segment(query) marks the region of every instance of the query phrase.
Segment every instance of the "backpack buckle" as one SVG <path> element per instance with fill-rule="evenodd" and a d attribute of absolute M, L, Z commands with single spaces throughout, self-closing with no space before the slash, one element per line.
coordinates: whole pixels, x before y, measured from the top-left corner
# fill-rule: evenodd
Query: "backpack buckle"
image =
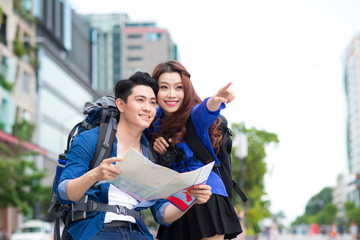
<path fill-rule="evenodd" d="M 76 204 L 71 204 L 72 206 L 71 217 L 72 221 L 74 221 L 81 220 L 86 218 L 86 212 L 88 205 L 88 195 L 84 195 Z"/>
<path fill-rule="evenodd" d="M 119 214 L 126 215 L 126 211 L 125 207 L 120 205 L 116 205 L 117 209 L 116 214 Z"/>
<path fill-rule="evenodd" d="M 86 210 L 84 211 L 91 211 L 91 212 L 96 210 L 97 208 L 97 203 L 93 201 L 90 201 L 86 203 Z"/>

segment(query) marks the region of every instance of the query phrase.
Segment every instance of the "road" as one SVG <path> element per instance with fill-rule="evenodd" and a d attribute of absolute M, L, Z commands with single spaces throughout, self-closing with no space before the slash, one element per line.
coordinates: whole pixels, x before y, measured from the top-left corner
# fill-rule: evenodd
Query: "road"
<path fill-rule="evenodd" d="M 295 235 L 287 234 L 281 235 L 279 234 L 276 239 L 275 237 L 269 238 L 263 235 L 262 235 L 257 239 L 260 240 L 351 240 L 351 236 L 347 234 L 343 234 L 342 236 L 338 236 L 334 238 L 330 238 L 330 236 L 326 235 L 319 235 L 321 234 L 315 235 Z M 251 236 L 250 238 L 246 237 L 246 240 L 252 240 Z"/>

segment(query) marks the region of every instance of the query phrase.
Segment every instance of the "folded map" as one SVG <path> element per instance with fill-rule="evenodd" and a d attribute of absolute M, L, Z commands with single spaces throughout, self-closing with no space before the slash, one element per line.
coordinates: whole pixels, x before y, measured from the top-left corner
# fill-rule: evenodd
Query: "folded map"
<path fill-rule="evenodd" d="M 205 183 L 213 167 L 214 161 L 202 167 L 190 172 L 179 173 L 173 170 L 154 163 L 132 148 L 125 154 L 123 161 L 119 161 L 115 166 L 121 170 L 121 174 L 114 179 L 105 181 L 113 184 L 120 189 L 142 202 L 142 201 L 158 199 L 167 199 L 184 212 L 196 199 L 189 194 L 187 190 L 192 186 Z"/>

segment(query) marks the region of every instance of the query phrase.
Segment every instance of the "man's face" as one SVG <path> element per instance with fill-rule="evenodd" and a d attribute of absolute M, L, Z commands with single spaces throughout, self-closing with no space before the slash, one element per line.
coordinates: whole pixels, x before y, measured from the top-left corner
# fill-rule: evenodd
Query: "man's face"
<path fill-rule="evenodd" d="M 123 118 L 126 122 L 134 127 L 138 127 L 142 129 L 149 127 L 155 116 L 156 112 L 156 98 L 154 92 L 149 86 L 139 85 L 132 88 L 132 94 L 128 96 L 127 103 L 123 103 L 119 110 L 121 111 L 121 115 L 123 115 Z"/>

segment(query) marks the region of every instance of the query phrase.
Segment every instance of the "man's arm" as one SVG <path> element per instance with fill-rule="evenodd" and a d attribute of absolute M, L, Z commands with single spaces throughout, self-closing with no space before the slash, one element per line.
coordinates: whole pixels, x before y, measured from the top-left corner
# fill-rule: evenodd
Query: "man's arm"
<path fill-rule="evenodd" d="M 81 197 L 85 194 L 88 189 L 94 185 L 97 181 L 101 181 L 113 179 L 122 172 L 111 163 L 122 160 L 122 158 L 117 157 L 113 157 L 103 160 L 99 166 L 87 172 L 81 176 L 77 178 L 73 179 L 68 182 L 66 191 L 69 200 L 73 201 L 77 201 L 81 199 Z"/>

